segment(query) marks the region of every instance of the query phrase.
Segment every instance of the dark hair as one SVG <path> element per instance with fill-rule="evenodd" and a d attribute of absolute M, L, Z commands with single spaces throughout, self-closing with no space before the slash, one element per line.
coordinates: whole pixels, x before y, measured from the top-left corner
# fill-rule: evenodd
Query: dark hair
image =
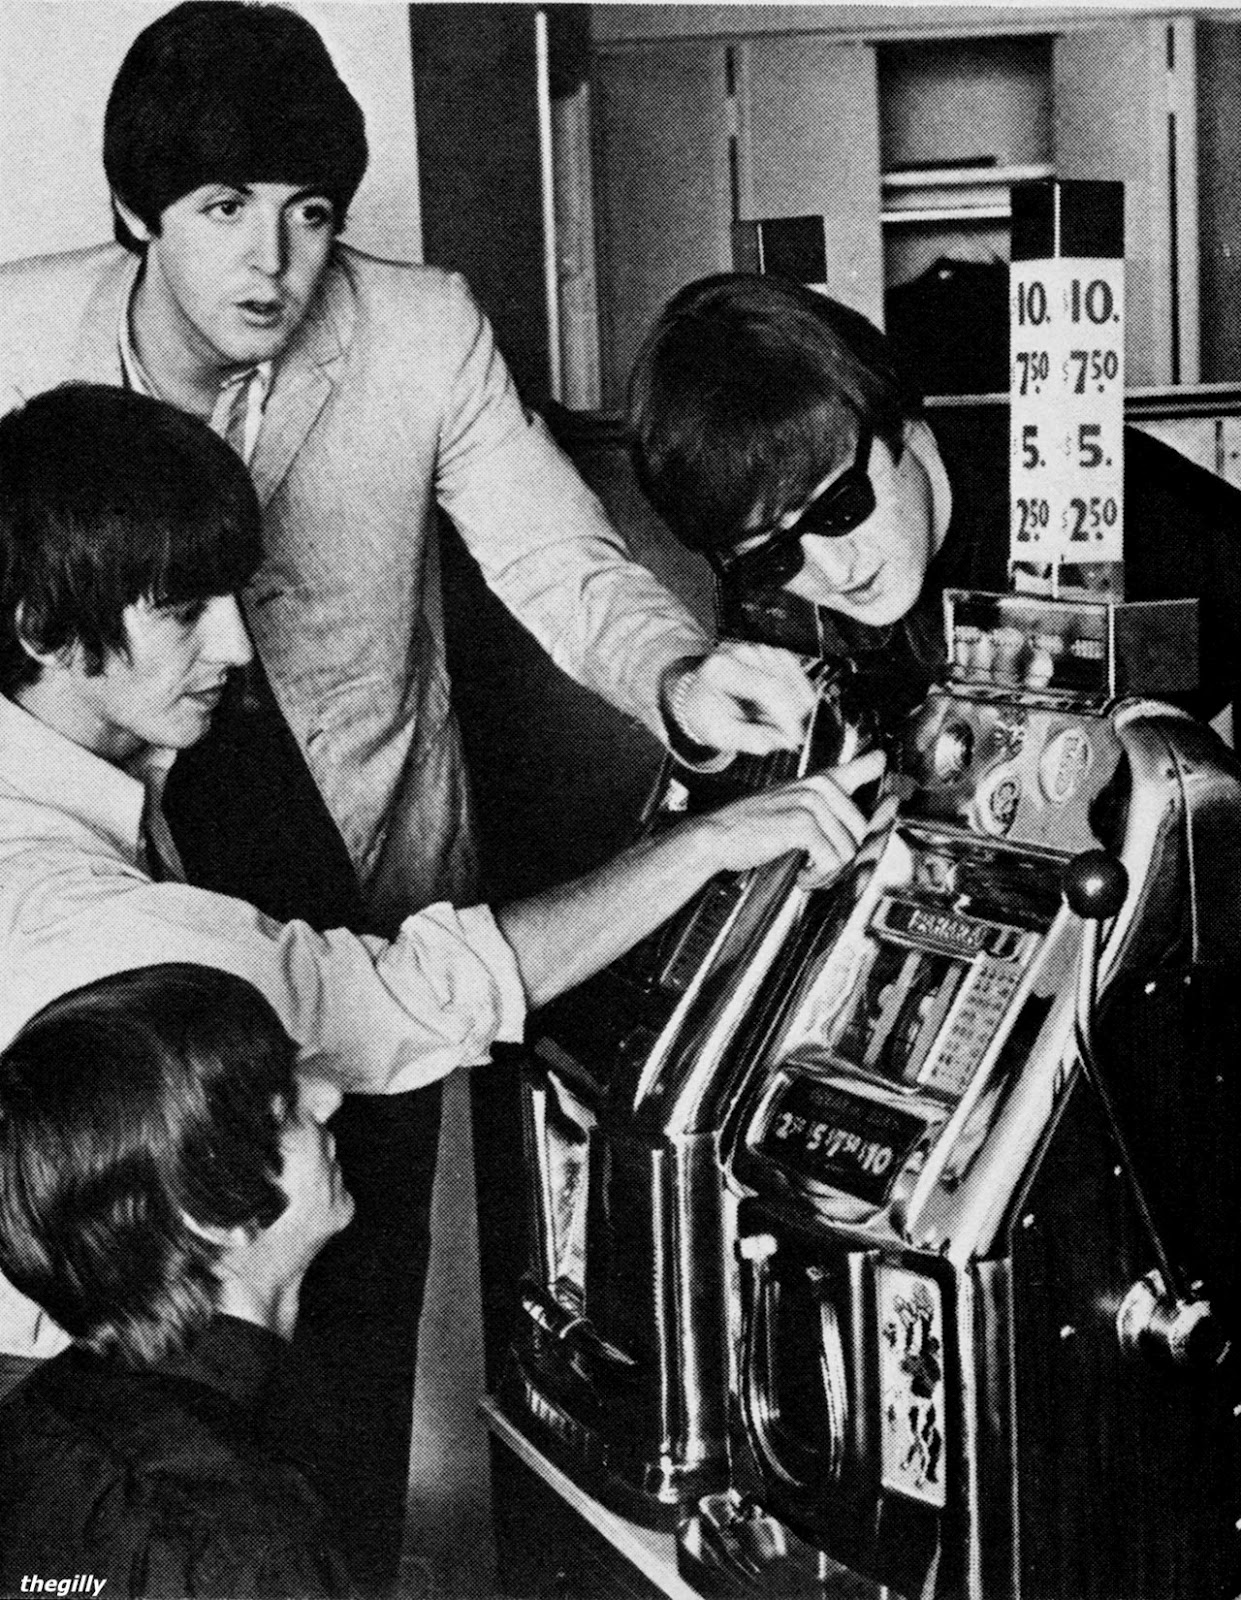
<path fill-rule="evenodd" d="M 41 668 L 25 646 L 51 654 L 79 643 L 89 672 L 101 671 L 107 656 L 127 651 L 123 611 L 139 599 L 176 606 L 238 591 L 250 580 L 262 556 L 261 516 L 253 485 L 239 457 L 200 420 L 162 402 L 128 391 L 93 385 L 67 385 L 34 397 L 0 419 L 0 692 L 8 694 L 38 679 Z"/>
<path fill-rule="evenodd" d="M 293 1109 L 296 1049 L 268 1003 L 248 982 L 230 974 L 190 964 L 167 964 L 111 976 L 54 1001 L 27 1024 L 0 1057 L 0 1269 L 75 1339 L 100 1352 L 115 1351 L 135 1365 L 154 1362 L 210 1320 L 219 1294 L 215 1268 L 222 1248 L 190 1226 L 266 1228 L 285 1210 L 280 1134 Z"/>
<path fill-rule="evenodd" d="M 771 276 L 719 274 L 688 285 L 669 302 L 639 351 L 629 388 L 629 421 L 635 473 L 650 502 L 682 541 L 698 549 L 735 542 L 748 525 L 767 526 L 807 500 L 824 477 L 851 458 L 861 424 L 883 439 L 899 460 L 905 421 L 921 413 L 921 395 L 900 375 L 885 337 L 862 315 L 793 281 Z"/>
<path fill-rule="evenodd" d="M 157 235 L 164 208 L 204 184 L 273 181 L 314 188 L 332 200 L 339 229 L 365 172 L 368 156 L 363 112 L 338 74 L 320 35 L 306 19 L 284 5 L 187 0 L 151 23 L 134 40 L 116 76 L 105 111 L 103 163 L 112 191 Z M 117 240 L 132 250 L 142 250 L 118 214 L 114 218 Z"/>

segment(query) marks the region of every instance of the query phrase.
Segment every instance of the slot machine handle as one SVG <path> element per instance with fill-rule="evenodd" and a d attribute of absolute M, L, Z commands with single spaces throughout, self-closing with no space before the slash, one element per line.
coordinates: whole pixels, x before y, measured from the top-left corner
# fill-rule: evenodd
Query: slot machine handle
<path fill-rule="evenodd" d="M 1085 923 L 1076 999 L 1076 1039 L 1083 1070 L 1102 1106 L 1141 1225 L 1156 1258 L 1157 1268 L 1133 1284 L 1124 1296 L 1117 1318 L 1118 1337 L 1126 1352 L 1139 1352 L 1165 1364 L 1206 1366 L 1219 1365 L 1230 1347 L 1209 1302 L 1174 1263 L 1154 1218 L 1117 1115 L 1113 1096 L 1095 1050 L 1094 1035 L 1103 922 L 1115 916 L 1123 906 L 1128 892 L 1128 875 L 1122 863 L 1105 850 L 1091 850 L 1078 855 L 1066 866 L 1062 888 L 1067 905 Z"/>
<path fill-rule="evenodd" d="M 563 1306 L 538 1285 L 527 1279 L 521 1284 L 521 1303 L 525 1314 L 566 1364 L 600 1399 L 629 1399 L 638 1375 L 637 1363 L 626 1353 L 602 1337 L 586 1317 Z"/>

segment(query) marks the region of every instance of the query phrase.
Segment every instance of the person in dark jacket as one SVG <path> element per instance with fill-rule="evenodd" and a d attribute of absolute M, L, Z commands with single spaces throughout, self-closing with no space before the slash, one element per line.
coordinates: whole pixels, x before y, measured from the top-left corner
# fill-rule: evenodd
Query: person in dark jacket
<path fill-rule="evenodd" d="M 947 587 L 1004 591 L 1008 586 L 1008 412 L 1003 404 L 927 411 L 896 346 L 864 317 L 830 298 L 775 276 L 721 274 L 690 284 L 671 300 L 645 341 L 632 376 L 629 407 L 636 475 L 655 508 L 682 542 L 702 552 L 716 572 L 723 632 L 851 661 L 881 714 L 896 715 L 917 705 L 944 664 L 942 595 Z M 1241 696 L 1241 491 L 1131 426 L 1124 433 L 1126 599 L 1196 599 L 1199 603 L 1199 691 L 1178 699 L 1195 714 L 1211 717 Z"/>
<path fill-rule="evenodd" d="M 38 1014 L 0 1057 L 0 1261 L 6 1274 L 73 1335 L 75 1343 L 20 1384 L 0 1407 L 0 1596 L 18 1595 L 88 1578 L 89 1593 L 115 1596 L 335 1596 L 349 1593 L 347 1570 L 329 1538 L 325 1505 L 279 1435 L 281 1374 L 306 1267 L 353 1213 L 326 1126 L 340 1092 L 323 1080 L 295 1076 L 296 1048 L 257 989 L 240 978 L 203 966 L 171 964 L 124 972 L 70 993 Z"/>

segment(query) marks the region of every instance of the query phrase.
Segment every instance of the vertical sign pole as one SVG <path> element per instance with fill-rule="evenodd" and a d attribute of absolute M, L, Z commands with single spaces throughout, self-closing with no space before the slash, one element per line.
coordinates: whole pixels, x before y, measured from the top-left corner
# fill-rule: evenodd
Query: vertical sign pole
<path fill-rule="evenodd" d="M 1123 599 L 1123 450 L 1124 338 L 1123 188 L 1120 182 L 1048 180 L 1013 186 L 1010 288 L 1010 587 L 1020 592 L 1069 597 L 1086 592 L 1098 597 Z"/>

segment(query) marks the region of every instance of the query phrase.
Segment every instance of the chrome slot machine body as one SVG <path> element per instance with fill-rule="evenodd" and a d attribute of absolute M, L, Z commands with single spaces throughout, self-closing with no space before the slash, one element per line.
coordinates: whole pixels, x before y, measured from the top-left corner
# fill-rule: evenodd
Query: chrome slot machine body
<path fill-rule="evenodd" d="M 880 859 L 815 901 L 789 937 L 733 1046 L 749 1064 L 729 1068 L 746 1085 L 720 1144 L 724 1185 L 738 1220 L 728 1308 L 730 1488 L 702 1495 L 681 1533 L 682 1570 L 704 1593 L 940 1600 L 1225 1600 L 1241 1575 L 1238 1380 L 1228 1342 L 1237 1304 L 1241 999 L 1241 773 L 1216 735 L 1164 703 L 1116 695 L 1117 678 L 1166 677 L 1175 617 L 1154 616 L 1137 665 L 1111 608 L 950 595 L 947 616 L 956 667 L 909 724 L 901 815 Z M 1080 975 L 1091 927 L 1062 898 L 1066 869 L 1101 846 L 1124 866 L 1129 890 L 1102 928 L 1095 1013 L 1083 1025 Z M 1094 1024 L 1097 1075 L 1084 1073 L 1081 1029 Z M 1027 671 L 1036 637 L 1054 657 L 1050 671 Z M 1160 1273 L 1175 1261 L 1188 1292 L 1177 1302 Z M 1011 662 L 1014 634 L 1025 641 L 1021 676 Z"/>
<path fill-rule="evenodd" d="M 788 858 L 762 869 L 717 877 L 685 909 L 621 961 L 546 1008 L 532 1021 L 522 1087 L 529 1246 L 518 1319 L 499 1400 L 509 1417 L 579 1483 L 610 1506 L 644 1525 L 674 1527 L 689 1500 L 726 1482 L 727 1346 L 723 1317 L 731 1238 L 719 1168 L 719 1137 L 738 1086 L 721 1078 L 721 1063 L 768 969 L 804 911 L 808 894 L 797 885 L 798 862 Z M 819 665 L 820 707 L 801 759 L 739 763 L 690 793 L 690 775 L 668 780 L 651 827 L 789 776 L 849 758 L 867 738 L 863 721 L 829 667 Z"/>

